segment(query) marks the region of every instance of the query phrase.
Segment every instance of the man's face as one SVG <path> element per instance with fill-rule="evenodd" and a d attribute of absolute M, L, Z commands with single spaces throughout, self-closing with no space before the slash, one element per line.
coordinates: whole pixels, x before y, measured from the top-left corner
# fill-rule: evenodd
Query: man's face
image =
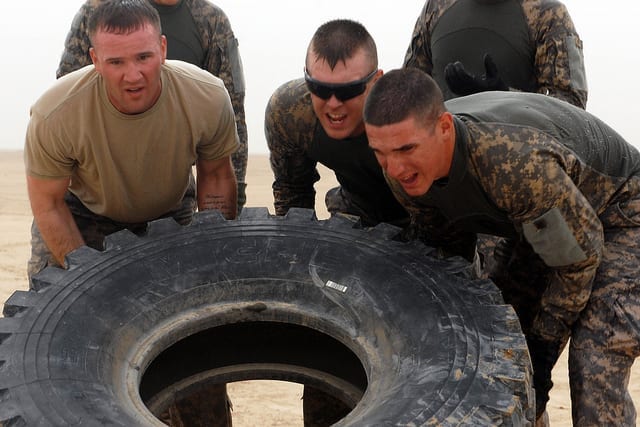
<path fill-rule="evenodd" d="M 416 197 L 427 193 L 434 181 L 447 176 L 451 165 L 455 136 L 451 114 L 444 112 L 436 121 L 426 125 L 418 125 L 415 118 L 411 117 L 400 122 L 379 127 L 367 124 L 366 129 L 369 145 L 373 150 L 379 163 L 387 176 L 396 180 L 403 188 L 408 195 Z"/>
<path fill-rule="evenodd" d="M 99 29 L 95 35 L 90 53 L 97 72 L 103 77 L 109 99 L 116 109 L 125 114 L 138 114 L 148 110 L 153 106 L 159 97 L 162 89 L 161 78 L 161 66 L 166 58 L 166 40 L 151 24 L 147 24 L 142 28 L 129 33 L 112 33 Z"/>
<path fill-rule="evenodd" d="M 365 98 L 373 83 L 382 75 L 382 71 L 378 71 L 366 84 L 366 90 L 361 94 L 352 98 L 342 101 L 333 95 L 326 100 L 312 93 L 311 97 L 314 111 L 328 136 L 335 139 L 343 139 L 360 135 L 364 132 L 364 125 L 362 115 Z M 361 50 L 345 62 L 339 62 L 333 70 L 324 60 L 316 60 L 312 51 L 307 62 L 308 66 L 307 73 L 313 80 L 319 84 L 325 83 L 330 84 L 344 84 L 360 80 L 371 74 L 374 70 L 368 57 Z"/>

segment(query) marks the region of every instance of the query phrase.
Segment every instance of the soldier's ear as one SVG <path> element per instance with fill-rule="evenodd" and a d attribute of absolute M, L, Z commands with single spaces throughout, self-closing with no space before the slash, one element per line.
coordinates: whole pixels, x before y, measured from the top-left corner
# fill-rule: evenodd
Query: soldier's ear
<path fill-rule="evenodd" d="M 100 75 L 101 73 L 101 65 L 102 65 L 96 52 L 92 46 L 89 50 L 89 53 L 95 69 Z"/>
<path fill-rule="evenodd" d="M 445 110 L 438 118 L 436 125 L 441 132 L 445 133 L 449 133 L 454 129 L 453 118 L 452 114 Z"/>
<path fill-rule="evenodd" d="M 162 59 L 162 63 L 164 63 L 167 58 L 167 40 L 165 35 L 161 35 L 161 41 Z"/>

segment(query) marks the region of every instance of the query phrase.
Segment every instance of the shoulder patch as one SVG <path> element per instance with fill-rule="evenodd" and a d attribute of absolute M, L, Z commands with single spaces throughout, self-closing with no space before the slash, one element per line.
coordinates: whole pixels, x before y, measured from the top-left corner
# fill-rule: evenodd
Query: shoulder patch
<path fill-rule="evenodd" d="M 557 267 L 566 266 L 586 260 L 587 256 L 578 243 L 575 237 L 571 231 L 565 219 L 558 208 L 553 208 L 533 221 L 523 224 L 523 228 L 524 236 L 531 245 L 534 250 L 543 260 L 549 267 Z"/>

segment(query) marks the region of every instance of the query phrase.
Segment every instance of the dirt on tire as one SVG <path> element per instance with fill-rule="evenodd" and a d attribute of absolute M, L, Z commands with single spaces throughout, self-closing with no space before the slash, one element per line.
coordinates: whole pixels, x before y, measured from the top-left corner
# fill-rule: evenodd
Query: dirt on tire
<path fill-rule="evenodd" d="M 419 243 L 396 241 L 399 229 L 385 224 L 363 229 L 356 220 L 339 217 L 319 221 L 312 210 L 293 209 L 284 217 L 271 216 L 266 208 L 245 208 L 237 220 L 227 221 L 217 212 L 199 212 L 189 226 L 180 226 L 171 220 L 154 221 L 142 238 L 125 231 L 108 236 L 104 252 L 83 247 L 68 255 L 68 269 L 48 268 L 34 278 L 32 291 L 17 291 L 6 301 L 0 325 L 0 420 L 6 426 L 67 426 L 72 425 L 145 426 L 162 425 L 156 416 L 175 400 L 209 384 L 256 379 L 282 380 L 314 385 L 354 408 L 338 425 L 376 426 L 387 425 L 532 425 L 534 399 L 528 351 L 515 314 L 491 281 L 470 279 L 468 265 L 460 259 L 440 260 L 433 257 L 433 250 Z"/>

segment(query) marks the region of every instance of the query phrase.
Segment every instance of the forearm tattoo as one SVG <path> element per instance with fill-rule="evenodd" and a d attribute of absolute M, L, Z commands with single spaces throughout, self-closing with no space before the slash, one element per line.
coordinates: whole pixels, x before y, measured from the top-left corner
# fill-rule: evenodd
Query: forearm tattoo
<path fill-rule="evenodd" d="M 231 218 L 234 210 L 236 206 L 234 205 L 232 206 L 226 198 L 220 195 L 216 194 L 212 194 L 206 193 L 202 201 L 202 210 L 209 210 L 216 209 L 220 211 L 226 218 Z"/>

